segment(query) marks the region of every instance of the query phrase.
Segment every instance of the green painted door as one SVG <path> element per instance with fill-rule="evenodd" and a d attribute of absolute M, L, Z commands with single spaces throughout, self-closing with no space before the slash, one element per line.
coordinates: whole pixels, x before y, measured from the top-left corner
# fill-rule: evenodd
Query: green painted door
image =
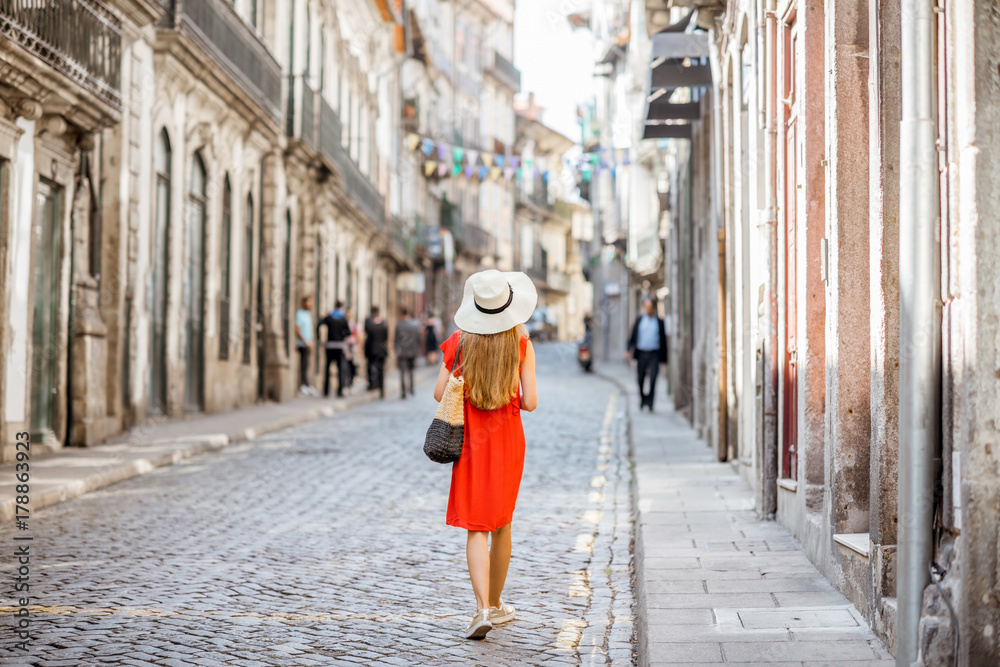
<path fill-rule="evenodd" d="M 51 433 L 54 427 L 56 390 L 56 367 L 59 354 L 58 343 L 59 268 L 60 230 L 59 220 L 60 208 L 60 188 L 43 180 L 39 182 L 36 196 L 36 216 L 33 228 L 34 260 L 32 283 L 34 290 L 33 344 L 30 370 L 31 386 L 30 430 L 34 434 Z"/>

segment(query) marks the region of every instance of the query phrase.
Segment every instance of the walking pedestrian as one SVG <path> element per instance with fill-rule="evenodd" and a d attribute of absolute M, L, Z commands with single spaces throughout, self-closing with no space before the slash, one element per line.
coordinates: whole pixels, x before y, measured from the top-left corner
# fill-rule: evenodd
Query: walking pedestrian
<path fill-rule="evenodd" d="M 463 300 L 455 316 L 456 331 L 442 343 L 443 360 L 434 394 L 436 400 L 441 401 L 457 353 L 458 361 L 456 372 L 465 378 L 464 441 L 460 458 L 453 465 L 446 524 L 467 529 L 466 556 L 478 610 L 464 632 L 467 638 L 483 638 L 494 626 L 514 619 L 515 609 L 501 600 L 511 554 L 511 524 L 524 465 L 525 443 L 520 411 L 534 411 L 537 405 L 534 353 L 524 325 L 536 307 L 537 295 L 532 281 L 525 273 L 488 270 L 471 275 L 466 282 Z"/>
<path fill-rule="evenodd" d="M 326 327 L 325 360 L 323 391 L 323 396 L 328 398 L 330 389 L 330 364 L 336 364 L 337 372 L 337 398 L 343 397 L 343 391 L 348 373 L 346 365 L 347 357 L 347 340 L 352 334 L 342 302 L 338 300 L 335 304 L 335 308 L 320 321 L 319 327 Z"/>
<path fill-rule="evenodd" d="M 643 313 L 635 321 L 631 331 L 626 359 L 630 355 L 637 360 L 637 376 L 641 400 L 640 410 L 647 406 L 652 413 L 655 394 L 655 389 L 660 363 L 667 364 L 668 356 L 664 320 L 657 315 L 655 303 L 648 297 L 643 300 Z M 645 378 L 649 376 L 649 393 L 645 393 Z"/>
<path fill-rule="evenodd" d="M 313 396 L 318 394 L 311 386 L 308 375 L 308 369 L 311 352 L 313 348 L 313 339 L 312 300 L 308 295 L 301 298 L 301 308 L 296 312 L 295 321 L 296 345 L 299 356 L 299 367 L 300 393 Z"/>
<path fill-rule="evenodd" d="M 347 379 L 344 383 L 350 393 L 353 388 L 355 379 L 358 374 L 357 354 L 358 344 L 358 333 L 359 327 L 358 322 L 354 319 L 352 309 L 345 309 L 346 319 L 349 325 L 350 334 L 346 340 L 346 361 Z"/>
<path fill-rule="evenodd" d="M 371 315 L 365 322 L 364 331 L 365 335 L 364 346 L 364 351 L 367 363 L 369 390 L 379 390 L 380 398 L 384 398 L 384 368 L 386 359 L 388 355 L 388 325 L 381 316 L 378 306 L 372 306 Z"/>
<path fill-rule="evenodd" d="M 409 378 L 409 394 L 414 396 L 414 371 L 415 361 L 420 352 L 421 346 L 421 332 L 419 322 L 415 319 L 411 319 L 409 310 L 404 307 L 401 311 L 401 316 L 396 325 L 394 333 L 394 346 L 397 362 L 400 370 L 401 386 L 401 398 L 405 400 L 407 392 L 407 374 Z"/>
<path fill-rule="evenodd" d="M 427 317 L 425 321 L 425 354 L 427 362 L 430 365 L 437 362 L 439 345 L 435 318 L 431 317 Z"/>

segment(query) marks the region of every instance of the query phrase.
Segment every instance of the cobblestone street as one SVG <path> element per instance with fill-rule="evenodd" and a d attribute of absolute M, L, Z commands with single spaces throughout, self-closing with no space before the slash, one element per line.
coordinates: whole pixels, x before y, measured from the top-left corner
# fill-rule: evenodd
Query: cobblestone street
<path fill-rule="evenodd" d="M 539 410 L 524 414 L 528 453 L 513 527 L 514 553 L 504 599 L 517 608 L 518 620 L 491 632 L 483 643 L 465 640 L 461 633 L 476 607 L 465 565 L 465 531 L 444 525 L 450 469 L 427 461 L 420 448 L 435 405 L 430 381 L 422 383 L 415 400 L 398 400 L 397 376 L 391 375 L 386 400 L 197 457 L 35 513 L 32 517 L 31 580 L 33 642 L 28 653 L 15 652 L 8 597 L 14 573 L 10 558 L 3 559 L 3 665 L 312 665 L 361 664 L 416 665 L 632 664 L 632 637 L 629 556 L 629 475 L 623 402 L 611 382 L 579 373 L 573 347 L 539 345 Z M 12 550 L 12 525 L 0 531 L 5 553 Z"/>

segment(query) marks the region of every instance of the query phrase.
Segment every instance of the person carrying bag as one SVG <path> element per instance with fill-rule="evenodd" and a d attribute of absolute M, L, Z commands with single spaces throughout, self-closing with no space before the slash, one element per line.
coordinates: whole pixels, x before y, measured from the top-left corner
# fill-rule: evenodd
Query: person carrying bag
<path fill-rule="evenodd" d="M 438 415 L 428 432 L 425 448 L 430 441 L 447 445 L 440 448 L 442 462 L 453 461 L 446 524 L 467 529 L 467 559 L 477 610 L 465 631 L 466 638 L 481 639 L 497 625 L 513 620 L 516 610 L 501 599 L 511 555 L 511 526 L 524 464 L 525 440 L 520 411 L 534 411 L 537 405 L 534 353 L 524 323 L 530 318 L 538 298 L 532 281 L 525 273 L 488 270 L 471 275 L 466 283 L 463 301 L 453 319 L 458 330 L 440 345 L 443 357 L 434 395 L 441 404 Z M 452 404 L 462 397 L 461 426 L 457 423 L 459 410 Z"/>

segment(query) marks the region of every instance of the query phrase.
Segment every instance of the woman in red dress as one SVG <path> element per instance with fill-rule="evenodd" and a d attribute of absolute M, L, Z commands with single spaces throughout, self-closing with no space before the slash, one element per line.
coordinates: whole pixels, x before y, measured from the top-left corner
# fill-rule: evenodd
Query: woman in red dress
<path fill-rule="evenodd" d="M 458 330 L 442 344 L 443 362 L 435 390 L 435 399 L 440 401 L 447 384 L 456 352 L 459 356 L 456 375 L 463 374 L 466 391 L 464 411 L 465 430 L 461 456 L 453 467 L 446 523 L 468 530 L 467 553 L 469 571 L 478 610 L 466 630 L 466 638 L 483 638 L 495 625 L 514 620 L 515 609 L 500 599 L 511 556 L 511 523 L 523 470 L 525 443 L 520 411 L 533 411 L 537 405 L 534 353 L 523 323 L 530 318 L 538 298 L 532 280 L 524 273 L 490 270 L 471 275 L 466 283 L 463 301 L 454 318 Z"/>

